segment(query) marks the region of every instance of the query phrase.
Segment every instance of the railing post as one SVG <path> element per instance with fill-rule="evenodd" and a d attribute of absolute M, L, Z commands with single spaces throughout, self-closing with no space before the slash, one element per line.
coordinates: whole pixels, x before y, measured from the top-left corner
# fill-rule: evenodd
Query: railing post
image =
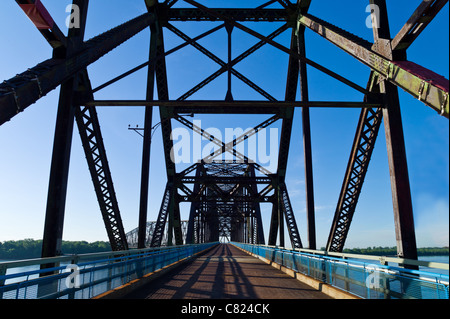
<path fill-rule="evenodd" d="M 5 279 L 0 279 L 0 300 L 3 299 L 3 288 L 5 283 Z M 7 267 L 5 265 L 1 265 L 3 266 L 0 266 L 0 277 L 3 276 L 5 276 L 7 271 Z"/>
<path fill-rule="evenodd" d="M 366 299 L 370 299 L 370 290 L 369 285 L 366 284 Z M 364 282 L 367 283 L 368 276 L 365 264 L 364 265 Z"/>
<path fill-rule="evenodd" d="M 323 258 L 321 263 L 322 273 L 322 281 L 325 283 L 327 283 L 327 277 L 326 264 L 326 260 L 324 259 Z"/>
<path fill-rule="evenodd" d="M 349 264 L 350 263 L 346 262 L 345 273 L 345 281 L 344 286 L 345 284 L 345 290 L 348 291 L 349 291 Z M 346 259 L 345 257 L 344 259 Z"/>
<path fill-rule="evenodd" d="M 330 260 L 329 262 L 326 263 L 328 263 L 329 271 L 328 283 L 331 285 L 333 285 L 333 264 Z"/>

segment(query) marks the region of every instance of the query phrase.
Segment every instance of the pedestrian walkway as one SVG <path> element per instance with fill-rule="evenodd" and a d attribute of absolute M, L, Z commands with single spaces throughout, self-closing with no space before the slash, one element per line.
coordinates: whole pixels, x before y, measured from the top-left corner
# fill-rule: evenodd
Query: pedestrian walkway
<path fill-rule="evenodd" d="M 256 258 L 251 256 L 229 244 L 221 244 L 200 256 L 142 287 L 125 297 L 127 299 L 331 299 L 327 295 L 291 277 Z"/>

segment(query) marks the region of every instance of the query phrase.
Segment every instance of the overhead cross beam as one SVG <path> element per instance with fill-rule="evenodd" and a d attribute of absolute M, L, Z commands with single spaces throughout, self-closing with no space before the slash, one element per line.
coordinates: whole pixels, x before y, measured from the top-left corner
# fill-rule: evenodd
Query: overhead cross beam
<path fill-rule="evenodd" d="M 226 63 L 204 47 L 189 37 L 171 24 L 167 24 L 166 27 L 178 36 L 194 47 L 209 58 L 221 66 L 221 70 L 223 73 L 228 72 L 229 76 L 228 82 L 230 87 L 231 75 L 232 74 L 266 98 L 269 100 L 275 100 L 272 96 L 262 89 L 249 79 L 235 69 L 234 69 L 232 64 L 230 50 L 229 55 L 229 61 L 230 62 Z M 231 48 L 229 42 L 229 51 Z M 231 92 L 229 89 L 229 95 Z"/>
<path fill-rule="evenodd" d="M 165 52 L 164 52 L 162 56 L 158 55 L 155 57 L 150 59 L 149 61 L 145 62 L 130 70 L 125 72 L 118 76 L 93 89 L 93 93 L 101 90 L 134 73 L 148 66 L 157 62 L 160 58 L 166 57 L 190 44 L 191 42 L 200 40 L 201 39 L 223 28 L 224 26 L 223 24 L 205 32 L 200 35 L 185 42 Z"/>
<path fill-rule="evenodd" d="M 285 113 L 284 109 L 292 107 L 297 108 L 301 107 L 318 108 L 332 108 L 336 109 L 355 108 L 360 109 L 382 107 L 379 102 L 358 102 L 350 101 L 346 102 L 334 101 L 277 101 L 245 100 L 223 101 L 225 100 L 169 100 L 165 101 L 159 100 L 152 101 L 144 100 L 95 100 L 86 102 L 86 106 L 91 107 L 131 107 L 158 106 L 164 108 L 170 108 L 179 114 L 188 113 L 200 114 L 217 113 L 246 114 L 244 113 L 252 114 L 257 113 L 262 114 Z"/>
<path fill-rule="evenodd" d="M 184 101 L 205 86 L 217 78 L 238 63 L 242 61 L 253 53 L 260 48 L 265 45 L 265 41 L 261 41 L 256 44 L 234 59 L 225 64 L 219 63 L 221 64 L 221 68 L 191 89 L 180 97 L 177 99 L 180 101 Z M 246 81 L 245 79 L 241 78 L 244 82 L 271 101 L 276 100 L 264 91 L 257 86 L 253 84 L 253 87 L 251 81 Z M 283 25 L 268 36 L 269 39 L 273 39 L 281 34 L 287 29 L 287 25 Z M 236 73 L 233 74 L 237 75 Z"/>
<path fill-rule="evenodd" d="M 282 51 L 290 55 L 292 55 L 298 59 L 319 70 L 345 84 L 364 94 L 369 93 L 363 88 L 355 83 L 336 73 L 313 61 L 303 56 L 299 55 L 296 50 L 292 50 L 276 42 L 269 38 L 264 36 L 257 32 L 237 22 L 230 17 L 229 18 L 205 6 L 204 6 L 193 0 L 183 0 L 186 2 L 198 8 L 208 14 L 224 21 L 227 21 L 235 27 L 263 41 L 268 43 Z"/>
<path fill-rule="evenodd" d="M 239 9 L 215 8 L 210 8 L 211 11 L 217 13 L 217 15 L 211 15 L 204 11 L 197 8 L 171 8 L 165 10 L 165 19 L 168 21 L 211 21 L 215 22 L 224 21 L 227 19 L 244 22 L 248 21 L 255 22 L 286 22 L 289 17 L 286 9 L 247 8 Z"/>

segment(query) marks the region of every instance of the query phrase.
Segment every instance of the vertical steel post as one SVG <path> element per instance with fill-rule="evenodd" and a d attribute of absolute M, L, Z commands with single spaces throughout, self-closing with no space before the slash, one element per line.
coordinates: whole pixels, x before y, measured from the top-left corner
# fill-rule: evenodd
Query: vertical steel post
<path fill-rule="evenodd" d="M 381 89 L 385 94 L 387 108 L 383 109 L 383 117 L 384 121 L 390 171 L 395 227 L 398 256 L 409 259 L 417 259 L 417 251 L 414 222 L 410 187 L 403 130 L 400 108 L 399 104 L 398 89 L 392 84 L 387 82 L 381 83 Z"/>
<path fill-rule="evenodd" d="M 57 256 L 61 254 L 61 248 L 63 232 L 65 208 L 69 170 L 71 148 L 75 115 L 75 92 L 78 75 L 75 75 L 61 85 L 59 102 L 56 123 L 49 183 L 45 222 L 41 255 L 43 258 Z M 72 3 L 80 8 L 80 24 L 79 28 L 70 28 L 67 39 L 66 58 L 67 58 L 79 51 L 83 43 L 89 0 L 74 0 Z"/>
<path fill-rule="evenodd" d="M 142 158 L 141 181 L 139 217 L 138 244 L 138 248 L 145 248 L 146 232 L 146 228 L 148 209 L 149 176 L 150 166 L 150 161 L 152 129 L 153 107 L 151 106 L 146 106 L 145 109 L 144 132 L 143 151 Z M 151 34 L 150 43 L 149 64 L 148 68 L 147 89 L 146 97 L 148 101 L 153 101 L 154 97 L 155 81 L 155 66 L 157 54 L 157 41 L 158 37 L 157 32 L 154 22 L 150 28 Z"/>
<path fill-rule="evenodd" d="M 75 81 L 72 77 L 62 85 L 61 88 L 57 115 L 52 158 L 47 201 L 46 214 L 44 229 L 42 249 L 42 258 L 61 255 L 61 248 L 63 232 L 66 198 L 69 170 L 70 157 L 72 140 L 74 123 L 74 91 Z"/>
<path fill-rule="evenodd" d="M 252 209 L 254 210 L 255 221 L 256 225 L 256 240 L 255 244 L 260 244 L 264 245 L 265 243 L 264 232 L 262 218 L 261 214 L 260 203 L 255 201 L 252 205 Z M 256 177 L 255 170 L 255 166 L 251 164 L 250 171 L 250 177 L 254 178 Z M 258 191 L 256 183 L 251 183 L 250 187 L 253 191 L 253 192 L 257 193 Z"/>
<path fill-rule="evenodd" d="M 274 199 L 272 203 L 272 207 L 271 220 L 269 232 L 268 245 L 272 246 L 276 246 L 278 227 L 278 187 L 274 187 Z"/>
<path fill-rule="evenodd" d="M 383 110 L 383 114 L 390 172 L 392 194 L 396 237 L 397 244 L 398 256 L 409 259 L 417 259 L 417 251 L 411 195 L 403 130 L 398 90 L 396 86 L 386 80 L 380 83 L 380 91 L 383 98 L 383 102 L 386 106 Z M 374 47 L 379 53 L 392 60 L 392 49 L 390 44 L 391 40 L 387 9 L 385 0 L 370 0 L 370 4 L 376 5 L 379 13 L 378 22 L 373 28 L 375 43 Z"/>
<path fill-rule="evenodd" d="M 226 22 L 225 25 L 228 36 L 228 62 L 227 66 L 228 76 L 228 87 L 225 100 L 227 101 L 231 101 L 233 100 L 232 89 L 232 63 L 231 65 L 232 59 L 232 33 L 234 26 L 228 22 Z"/>
<path fill-rule="evenodd" d="M 195 237 L 195 226 L 197 218 L 198 217 L 201 204 L 198 199 L 199 198 L 195 198 L 193 202 L 191 202 L 191 206 L 190 211 L 188 224 L 186 238 L 186 244 L 196 244 Z M 201 185 L 198 181 L 197 183 L 195 183 L 193 188 L 193 192 L 196 197 L 200 195 Z M 202 165 L 198 164 L 197 166 L 196 173 L 196 178 L 199 178 L 202 174 Z"/>
<path fill-rule="evenodd" d="M 284 218 L 283 220 L 284 215 L 284 211 L 282 207 L 283 204 L 282 199 L 282 193 L 280 189 L 280 187 L 278 184 L 277 201 L 278 221 L 280 238 L 279 239 L 279 244 L 281 247 L 285 247 L 284 225 Z"/>
<path fill-rule="evenodd" d="M 310 123 L 310 116 L 309 107 L 302 107 L 302 114 L 303 144 L 304 149 L 305 171 L 306 197 L 307 222 L 309 249 L 316 249 L 315 211 L 314 196 L 312 160 L 311 134 Z M 305 102 L 309 101 L 309 96 L 307 74 L 307 65 L 304 61 L 299 61 L 300 83 L 301 100 Z M 306 57 L 305 38 L 304 34 L 305 28 L 304 26 L 299 24 L 297 31 L 298 52 L 300 56 Z"/>

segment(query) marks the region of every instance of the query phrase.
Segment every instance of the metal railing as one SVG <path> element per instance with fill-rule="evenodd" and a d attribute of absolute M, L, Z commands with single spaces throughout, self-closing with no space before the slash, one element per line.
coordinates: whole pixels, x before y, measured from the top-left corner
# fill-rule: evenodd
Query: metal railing
<path fill-rule="evenodd" d="M 0 299 L 89 299 L 109 291 L 150 273 L 207 249 L 219 243 L 206 243 L 208 244 L 189 245 L 133 250 L 114 252 L 66 256 L 0 263 Z M 41 269 L 43 265 L 47 265 L 47 269 Z"/>
<path fill-rule="evenodd" d="M 288 249 L 272 246 L 265 246 L 237 243 L 233 242 L 232 244 L 255 255 L 262 257 L 294 271 L 311 277 L 319 281 L 330 285 L 365 299 L 449 299 L 449 276 L 442 274 L 425 271 L 412 270 L 386 265 L 387 262 L 405 264 L 409 263 L 406 259 L 360 255 L 352 255 L 335 253 L 331 256 L 322 251 Z M 432 263 L 421 261 L 410 261 L 415 265 L 449 270 L 448 264 Z M 380 261 L 384 264 L 376 264 L 376 260 Z"/>

